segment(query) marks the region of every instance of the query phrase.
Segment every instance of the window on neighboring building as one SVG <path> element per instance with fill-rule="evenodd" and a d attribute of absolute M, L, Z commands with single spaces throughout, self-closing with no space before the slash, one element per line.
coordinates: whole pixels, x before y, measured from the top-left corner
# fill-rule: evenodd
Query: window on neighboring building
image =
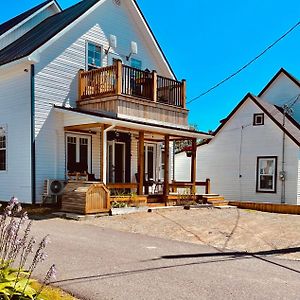
<path fill-rule="evenodd" d="M 276 193 L 276 187 L 277 165 L 277 157 L 258 157 L 257 160 L 257 192 L 265 192 Z"/>
<path fill-rule="evenodd" d="M 142 61 L 137 59 L 131 58 L 131 67 L 141 70 L 142 68 Z"/>
<path fill-rule="evenodd" d="M 88 42 L 87 45 L 87 69 L 90 70 L 95 69 L 101 67 L 101 47 L 98 45 Z"/>
<path fill-rule="evenodd" d="M 264 125 L 264 114 L 262 113 L 256 113 L 258 114 L 254 114 L 253 117 L 253 125 L 255 126 Z"/>
<path fill-rule="evenodd" d="M 0 127 L 0 171 L 2 171 L 6 170 L 6 145 L 7 147 L 6 138 L 6 132 L 4 127 Z"/>

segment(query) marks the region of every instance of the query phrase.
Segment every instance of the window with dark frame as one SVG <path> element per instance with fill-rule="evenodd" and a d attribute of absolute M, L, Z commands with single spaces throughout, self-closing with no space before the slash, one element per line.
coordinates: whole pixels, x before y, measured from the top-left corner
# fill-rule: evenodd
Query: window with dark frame
<path fill-rule="evenodd" d="M 272 157 L 271 156 L 269 157 L 258 157 L 257 160 L 257 177 L 256 190 L 257 192 L 270 193 L 276 193 L 276 189 L 277 169 L 277 158 L 276 156 Z"/>
<path fill-rule="evenodd" d="M 256 113 L 258 114 L 254 114 L 253 117 L 253 126 L 257 126 L 264 125 L 264 114 L 262 113 Z"/>
<path fill-rule="evenodd" d="M 100 46 L 90 42 L 88 42 L 87 45 L 87 70 L 92 70 L 101 67 L 101 53 L 102 51 Z"/>
<path fill-rule="evenodd" d="M 6 135 L 5 128 L 1 127 L 0 128 L 0 171 L 5 171 L 6 169 Z"/>

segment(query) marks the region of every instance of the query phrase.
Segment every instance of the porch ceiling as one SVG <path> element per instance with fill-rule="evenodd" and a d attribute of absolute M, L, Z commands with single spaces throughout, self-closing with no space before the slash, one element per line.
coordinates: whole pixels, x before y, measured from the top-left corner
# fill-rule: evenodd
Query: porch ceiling
<path fill-rule="evenodd" d="M 64 126 L 65 130 L 91 130 L 95 131 L 100 130 L 100 128 L 113 126 L 113 128 L 111 129 L 123 131 L 138 132 L 142 131 L 146 134 L 145 138 L 156 140 L 162 140 L 165 135 L 169 135 L 171 139 L 187 139 L 191 138 L 202 139 L 209 139 L 213 137 L 206 133 L 177 127 L 137 121 L 125 119 L 126 118 L 119 118 L 114 115 L 105 112 L 101 113 L 97 112 L 88 112 L 72 108 L 67 108 L 58 106 L 54 106 L 54 110 L 64 115 Z"/>

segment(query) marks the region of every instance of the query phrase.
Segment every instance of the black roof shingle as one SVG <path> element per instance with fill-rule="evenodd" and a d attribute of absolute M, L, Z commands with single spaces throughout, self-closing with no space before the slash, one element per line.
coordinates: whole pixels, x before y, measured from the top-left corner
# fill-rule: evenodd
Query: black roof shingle
<path fill-rule="evenodd" d="M 28 18 L 28 17 L 36 12 L 44 6 L 52 1 L 53 0 L 48 0 L 30 9 L 11 19 L 1 24 L 0 25 L 0 36 L 21 22 Z"/>
<path fill-rule="evenodd" d="M 20 59 L 29 55 L 70 24 L 74 21 L 99 1 L 100 0 L 86 0 L 78 3 L 48 18 L 39 24 L 28 32 L 12 43 L 0 51 L 0 66 L 16 60 Z"/>

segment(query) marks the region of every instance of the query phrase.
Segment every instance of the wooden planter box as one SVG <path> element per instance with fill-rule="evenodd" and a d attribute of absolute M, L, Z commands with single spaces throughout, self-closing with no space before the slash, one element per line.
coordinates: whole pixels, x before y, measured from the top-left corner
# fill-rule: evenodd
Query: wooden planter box
<path fill-rule="evenodd" d="M 69 181 L 65 189 L 64 193 L 62 197 L 62 211 L 74 213 L 85 214 L 97 213 L 108 212 L 110 209 L 110 195 L 109 191 L 103 183 L 94 182 L 90 182 L 82 181 L 84 182 L 73 181 Z"/>
<path fill-rule="evenodd" d="M 110 201 L 111 202 L 123 202 L 128 204 L 129 206 L 140 205 L 142 206 L 147 204 L 147 196 L 139 195 L 135 196 L 111 196 Z"/>

